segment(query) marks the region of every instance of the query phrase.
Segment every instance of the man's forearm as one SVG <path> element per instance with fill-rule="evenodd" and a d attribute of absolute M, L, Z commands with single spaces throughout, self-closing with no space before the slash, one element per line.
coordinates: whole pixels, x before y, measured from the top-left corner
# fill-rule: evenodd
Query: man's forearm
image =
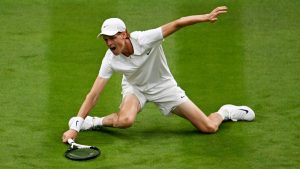
<path fill-rule="evenodd" d="M 208 18 L 208 14 L 204 14 L 202 15 L 198 15 L 186 16 L 179 19 L 174 22 L 176 22 L 178 26 L 177 27 L 181 28 L 187 26 L 202 22 L 206 22 L 209 21 Z"/>

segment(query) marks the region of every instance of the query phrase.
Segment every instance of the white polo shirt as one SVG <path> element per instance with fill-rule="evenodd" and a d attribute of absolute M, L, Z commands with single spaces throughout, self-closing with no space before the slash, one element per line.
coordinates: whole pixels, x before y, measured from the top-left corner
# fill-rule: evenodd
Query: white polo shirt
<path fill-rule="evenodd" d="M 113 72 L 118 72 L 123 74 L 122 86 L 123 85 L 129 84 L 133 86 L 141 92 L 149 94 L 156 91 L 151 91 L 155 88 L 167 88 L 171 86 L 178 86 L 172 75 L 167 64 L 166 58 L 161 44 L 163 40 L 163 37 L 161 27 L 145 31 L 136 31 L 131 33 L 130 38 L 132 45 L 133 45 L 134 53 L 128 57 L 124 56 L 123 54 L 115 55 L 108 49 L 102 61 L 101 67 L 99 71 L 99 75 L 100 77 L 108 79 L 112 76 Z"/>

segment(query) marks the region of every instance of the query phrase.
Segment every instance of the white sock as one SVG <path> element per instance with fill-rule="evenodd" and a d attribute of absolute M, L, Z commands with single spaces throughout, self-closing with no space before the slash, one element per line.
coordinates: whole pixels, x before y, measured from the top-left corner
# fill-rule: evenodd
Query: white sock
<path fill-rule="evenodd" d="M 100 117 L 94 117 L 94 125 L 97 126 L 103 126 L 103 121 L 104 117 L 98 118 Z"/>
<path fill-rule="evenodd" d="M 224 121 L 225 118 L 227 113 L 225 111 L 221 110 L 220 109 L 217 113 L 221 116 Z"/>

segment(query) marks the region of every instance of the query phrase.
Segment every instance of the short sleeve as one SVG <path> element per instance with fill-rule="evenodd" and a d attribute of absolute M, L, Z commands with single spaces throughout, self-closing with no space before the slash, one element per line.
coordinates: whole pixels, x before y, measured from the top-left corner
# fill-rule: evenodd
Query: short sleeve
<path fill-rule="evenodd" d="M 110 64 L 109 57 L 110 59 L 108 52 L 107 52 L 102 61 L 102 62 L 99 72 L 98 76 L 103 78 L 108 79 L 112 76 L 113 72 L 113 71 Z"/>
<path fill-rule="evenodd" d="M 162 31 L 160 26 L 159 28 L 147 30 L 146 31 L 136 32 L 136 34 L 134 35 L 136 35 L 138 40 L 141 45 L 149 46 L 153 46 L 154 44 L 162 41 L 163 40 L 163 36 Z"/>

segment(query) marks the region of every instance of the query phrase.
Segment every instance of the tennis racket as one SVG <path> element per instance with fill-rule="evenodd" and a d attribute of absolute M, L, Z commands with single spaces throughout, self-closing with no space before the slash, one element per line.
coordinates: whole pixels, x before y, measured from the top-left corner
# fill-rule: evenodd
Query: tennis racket
<path fill-rule="evenodd" d="M 83 160 L 87 160 L 95 158 L 101 154 L 101 150 L 94 146 L 92 146 L 84 145 L 75 143 L 73 139 L 68 139 L 68 142 L 70 145 L 69 149 L 65 152 L 65 157 L 69 159 L 79 161 Z"/>

